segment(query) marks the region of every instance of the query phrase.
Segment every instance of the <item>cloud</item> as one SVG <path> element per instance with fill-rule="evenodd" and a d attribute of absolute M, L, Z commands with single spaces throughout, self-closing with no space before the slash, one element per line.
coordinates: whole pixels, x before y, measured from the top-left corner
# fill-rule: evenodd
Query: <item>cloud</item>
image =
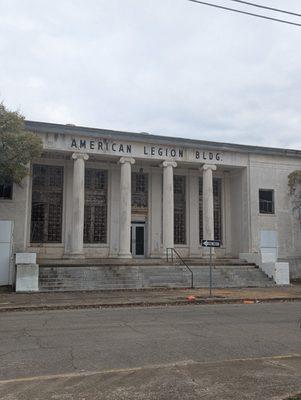
<path fill-rule="evenodd" d="M 113 129 L 141 131 L 166 135 L 271 146 L 301 148 L 300 132 L 301 112 L 301 53 L 297 51 L 300 41 L 300 28 L 260 20 L 208 8 L 182 0 L 112 0 L 108 1 L 100 0 L 49 2 L 45 0 L 29 0 L 25 2 L 2 0 L 0 7 L 0 96 L 11 109 L 19 108 L 28 119 L 75 124 Z M 273 6 L 298 10 L 299 1 L 291 0 L 289 6 L 283 0 L 273 1 Z M 225 4 L 227 0 L 212 1 Z"/>

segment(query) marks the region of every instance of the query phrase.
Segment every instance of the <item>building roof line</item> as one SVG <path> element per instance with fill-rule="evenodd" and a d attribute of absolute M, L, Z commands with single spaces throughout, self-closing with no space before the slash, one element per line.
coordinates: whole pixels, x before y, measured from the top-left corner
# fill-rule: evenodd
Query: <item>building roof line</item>
<path fill-rule="evenodd" d="M 205 149 L 214 149 L 229 151 L 238 151 L 244 153 L 253 153 L 288 156 L 294 156 L 301 157 L 301 150 L 290 149 L 259 146 L 239 144 L 192 139 L 151 134 L 143 132 L 133 132 L 121 131 L 87 127 L 68 124 L 61 124 L 37 121 L 25 120 L 26 129 L 36 132 L 45 133 L 70 134 L 68 135 L 87 135 L 93 137 L 115 138 L 121 140 L 127 139 L 132 140 L 136 140 L 141 142 L 154 144 L 159 141 L 161 144 L 188 147 L 201 147 Z"/>

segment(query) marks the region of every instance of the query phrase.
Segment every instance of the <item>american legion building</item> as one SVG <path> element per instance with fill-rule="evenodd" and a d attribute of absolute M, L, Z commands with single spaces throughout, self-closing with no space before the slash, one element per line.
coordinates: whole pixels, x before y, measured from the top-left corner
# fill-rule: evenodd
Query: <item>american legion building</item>
<path fill-rule="evenodd" d="M 43 141 L 43 152 L 41 158 L 33 160 L 30 175 L 19 185 L 1 185 L 0 190 L 0 222 L 2 226 L 2 239 L 0 245 L 10 249 L 8 267 L 2 257 L 1 284 L 14 284 L 15 253 L 36 253 L 38 266 L 48 265 L 49 274 L 58 265 L 79 266 L 108 264 L 125 265 L 129 268 L 156 260 L 158 265 L 165 259 L 168 249 L 174 249 L 187 263 L 204 265 L 209 250 L 202 246 L 202 239 L 220 240 L 221 247 L 214 249 L 215 260 L 231 260 L 239 264 L 237 260 L 260 264 L 260 256 L 265 250 L 269 253 L 267 262 L 283 262 L 289 264 L 291 277 L 301 277 L 301 261 L 300 196 L 291 194 L 288 185 L 288 175 L 301 169 L 301 151 L 195 140 L 138 133 L 115 131 L 49 123 L 26 121 L 27 129 L 39 135 Z"/>

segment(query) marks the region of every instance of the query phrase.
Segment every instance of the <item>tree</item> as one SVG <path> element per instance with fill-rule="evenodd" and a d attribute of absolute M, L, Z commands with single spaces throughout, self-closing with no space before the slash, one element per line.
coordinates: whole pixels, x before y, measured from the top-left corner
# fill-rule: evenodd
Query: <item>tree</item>
<path fill-rule="evenodd" d="M 3 103 L 0 103 L 0 184 L 7 182 L 11 182 L 20 183 L 25 176 L 29 174 L 29 164 L 32 159 L 41 155 L 42 149 L 42 141 L 36 134 L 26 131 L 24 117 L 19 112 L 7 110 Z"/>

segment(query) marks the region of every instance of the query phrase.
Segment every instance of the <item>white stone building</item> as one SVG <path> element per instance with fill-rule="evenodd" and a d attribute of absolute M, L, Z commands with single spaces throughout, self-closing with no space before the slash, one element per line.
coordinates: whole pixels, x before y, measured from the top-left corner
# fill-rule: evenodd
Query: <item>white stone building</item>
<path fill-rule="evenodd" d="M 215 251 L 216 258 L 239 258 L 242 253 L 255 255 L 260 253 L 261 248 L 271 246 L 264 241 L 273 241 L 278 260 L 290 262 L 291 274 L 295 277 L 301 276 L 301 236 L 300 221 L 295 202 L 288 191 L 288 174 L 301 168 L 301 151 L 230 144 L 151 135 L 146 133 L 133 133 L 38 122 L 26 121 L 27 128 L 41 136 L 44 146 L 43 156 L 33 161 L 30 175 L 20 184 L 0 188 L 0 223 L 3 231 L 12 233 L 11 243 L 0 235 L 0 245 L 11 249 L 11 260 L 16 252 L 37 252 L 38 261 L 60 259 L 77 260 L 115 258 L 165 258 L 166 248 L 175 248 L 183 257 L 196 259 L 206 256 L 200 239 L 219 239 L 222 246 Z M 2 260 L 2 284 L 12 283 L 14 279 L 14 261 L 10 262 L 9 272 L 4 272 L 3 255 Z"/>

